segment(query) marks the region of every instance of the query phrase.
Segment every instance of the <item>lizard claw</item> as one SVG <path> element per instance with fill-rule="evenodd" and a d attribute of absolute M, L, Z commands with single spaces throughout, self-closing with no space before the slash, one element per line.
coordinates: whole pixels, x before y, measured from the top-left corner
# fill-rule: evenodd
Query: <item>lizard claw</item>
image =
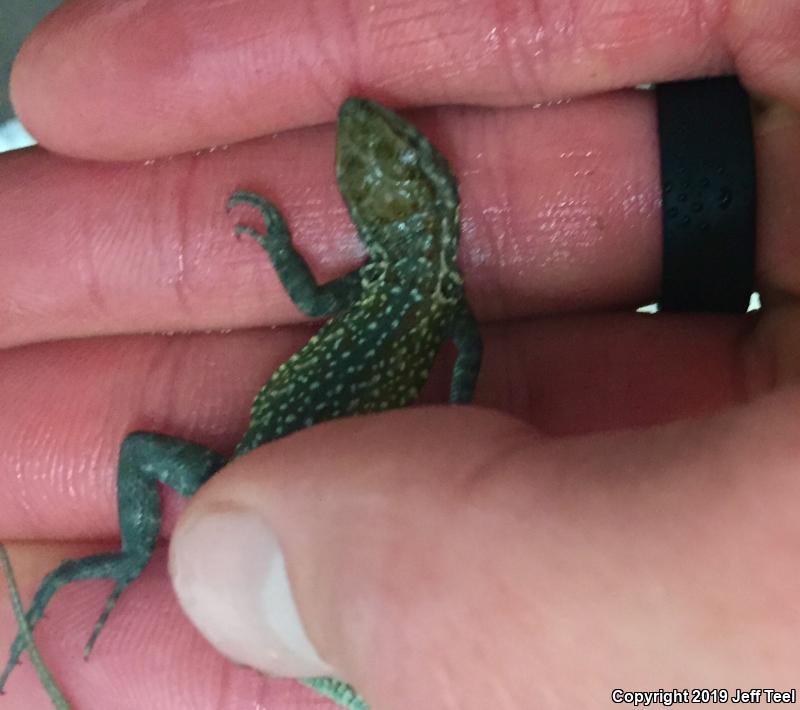
<path fill-rule="evenodd" d="M 256 229 L 247 225 L 239 224 L 234 225 L 234 232 L 237 239 L 241 239 L 242 233 L 252 237 L 257 240 L 265 239 L 266 235 L 260 232 Z"/>

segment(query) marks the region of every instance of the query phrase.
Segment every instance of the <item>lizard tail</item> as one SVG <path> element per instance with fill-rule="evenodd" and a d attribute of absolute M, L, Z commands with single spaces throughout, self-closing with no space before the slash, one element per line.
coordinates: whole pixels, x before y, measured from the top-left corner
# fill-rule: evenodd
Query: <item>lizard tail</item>
<path fill-rule="evenodd" d="M 33 639 L 30 625 L 26 616 L 19 593 L 14 573 L 5 547 L 0 543 L 0 562 L 7 580 L 11 598 L 13 611 L 19 627 L 19 633 L 30 656 L 42 684 L 51 699 L 56 710 L 72 710 L 72 707 L 59 689 L 46 666 Z M 0 694 L 11 671 L 16 666 L 17 658 L 12 658 L 0 677 Z"/>

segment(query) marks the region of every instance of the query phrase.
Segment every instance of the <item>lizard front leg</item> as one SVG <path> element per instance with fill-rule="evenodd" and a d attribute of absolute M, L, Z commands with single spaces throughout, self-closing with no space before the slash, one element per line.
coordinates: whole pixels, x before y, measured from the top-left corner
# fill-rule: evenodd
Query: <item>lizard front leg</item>
<path fill-rule="evenodd" d="M 463 300 L 463 305 L 452 323 L 450 335 L 457 349 L 457 355 L 452 374 L 450 397 L 450 404 L 465 404 L 472 400 L 480 368 L 482 356 L 482 342 L 478 327 L 477 322 L 467 302 Z"/>
<path fill-rule="evenodd" d="M 280 212 L 274 205 L 261 196 L 251 192 L 237 191 L 232 194 L 227 203 L 228 210 L 241 203 L 258 208 L 264 220 L 267 233 L 262 233 L 252 227 L 241 224 L 235 225 L 234 230 L 237 235 L 246 234 L 254 238 L 267 252 L 284 287 L 292 300 L 302 312 L 313 317 L 331 316 L 345 309 L 357 299 L 361 289 L 360 268 L 324 285 L 317 284 L 305 260 L 293 247 L 287 225 Z"/>
<path fill-rule="evenodd" d="M 226 459 L 207 448 L 179 438 L 147 432 L 134 432 L 127 436 L 121 446 L 117 481 L 119 518 L 121 537 L 121 551 L 117 553 L 104 553 L 66 561 L 46 576 L 37 591 L 26 616 L 28 626 L 31 631 L 41 618 L 51 598 L 63 586 L 75 581 L 94 579 L 115 580 L 115 585 L 84 649 L 84 657 L 88 656 L 119 597 L 126 587 L 140 575 L 152 555 L 160 529 L 161 513 L 158 483 L 166 484 L 184 496 L 190 496 L 209 478 L 225 464 Z M 22 631 L 13 642 L 8 663 L 0 678 L 0 691 L 28 643 Z"/>

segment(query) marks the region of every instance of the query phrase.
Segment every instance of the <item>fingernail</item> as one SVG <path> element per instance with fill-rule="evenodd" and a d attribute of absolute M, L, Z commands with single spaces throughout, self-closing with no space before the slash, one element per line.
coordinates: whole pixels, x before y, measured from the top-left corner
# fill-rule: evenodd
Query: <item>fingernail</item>
<path fill-rule="evenodd" d="M 283 555 L 275 535 L 258 513 L 238 508 L 233 510 L 199 512 L 175 531 L 170 548 L 170 571 L 177 596 L 184 611 L 205 637 L 219 650 L 230 659 L 273 675 L 292 677 L 324 676 L 335 675 L 333 669 L 319 657 L 304 628 L 291 589 Z"/>

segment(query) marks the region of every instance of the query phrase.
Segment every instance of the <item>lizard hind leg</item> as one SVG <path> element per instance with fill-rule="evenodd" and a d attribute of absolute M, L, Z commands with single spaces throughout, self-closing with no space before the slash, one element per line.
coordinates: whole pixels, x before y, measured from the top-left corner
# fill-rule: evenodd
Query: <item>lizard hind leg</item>
<path fill-rule="evenodd" d="M 26 615 L 27 623 L 31 631 L 41 618 L 53 595 L 62 587 L 71 582 L 94 579 L 113 579 L 115 585 L 84 649 L 84 657 L 88 656 L 118 599 L 127 586 L 139 577 L 152 556 L 160 530 L 161 512 L 158 483 L 164 483 L 184 496 L 190 496 L 226 462 L 223 457 L 205 447 L 179 438 L 147 432 L 134 432 L 126 437 L 121 446 L 117 487 L 119 520 L 122 543 L 121 552 L 105 553 L 64 561 L 43 580 Z M 8 664 L 0 677 L 0 690 L 28 644 L 20 632 L 12 645 Z"/>
<path fill-rule="evenodd" d="M 122 556 L 121 554 L 105 553 L 72 560 L 66 560 L 44 578 L 35 595 L 32 603 L 24 618 L 31 632 L 39 621 L 43 618 L 45 609 L 56 592 L 65 585 L 74 581 L 107 578 Z M 20 656 L 27 646 L 27 641 L 24 633 L 21 629 L 11 646 L 8 663 L 0 676 L 0 691 L 4 686 L 6 681 L 19 660 Z"/>
<path fill-rule="evenodd" d="M 11 598 L 13 612 L 18 624 L 19 630 L 24 639 L 27 650 L 43 686 L 50 698 L 56 710 L 73 710 L 56 683 L 40 654 L 31 633 L 18 589 L 14 572 L 11 562 L 4 545 L 0 542 L 0 563 L 6 578 Z M 7 671 L 3 676 L 3 684 L 7 675 Z"/>

